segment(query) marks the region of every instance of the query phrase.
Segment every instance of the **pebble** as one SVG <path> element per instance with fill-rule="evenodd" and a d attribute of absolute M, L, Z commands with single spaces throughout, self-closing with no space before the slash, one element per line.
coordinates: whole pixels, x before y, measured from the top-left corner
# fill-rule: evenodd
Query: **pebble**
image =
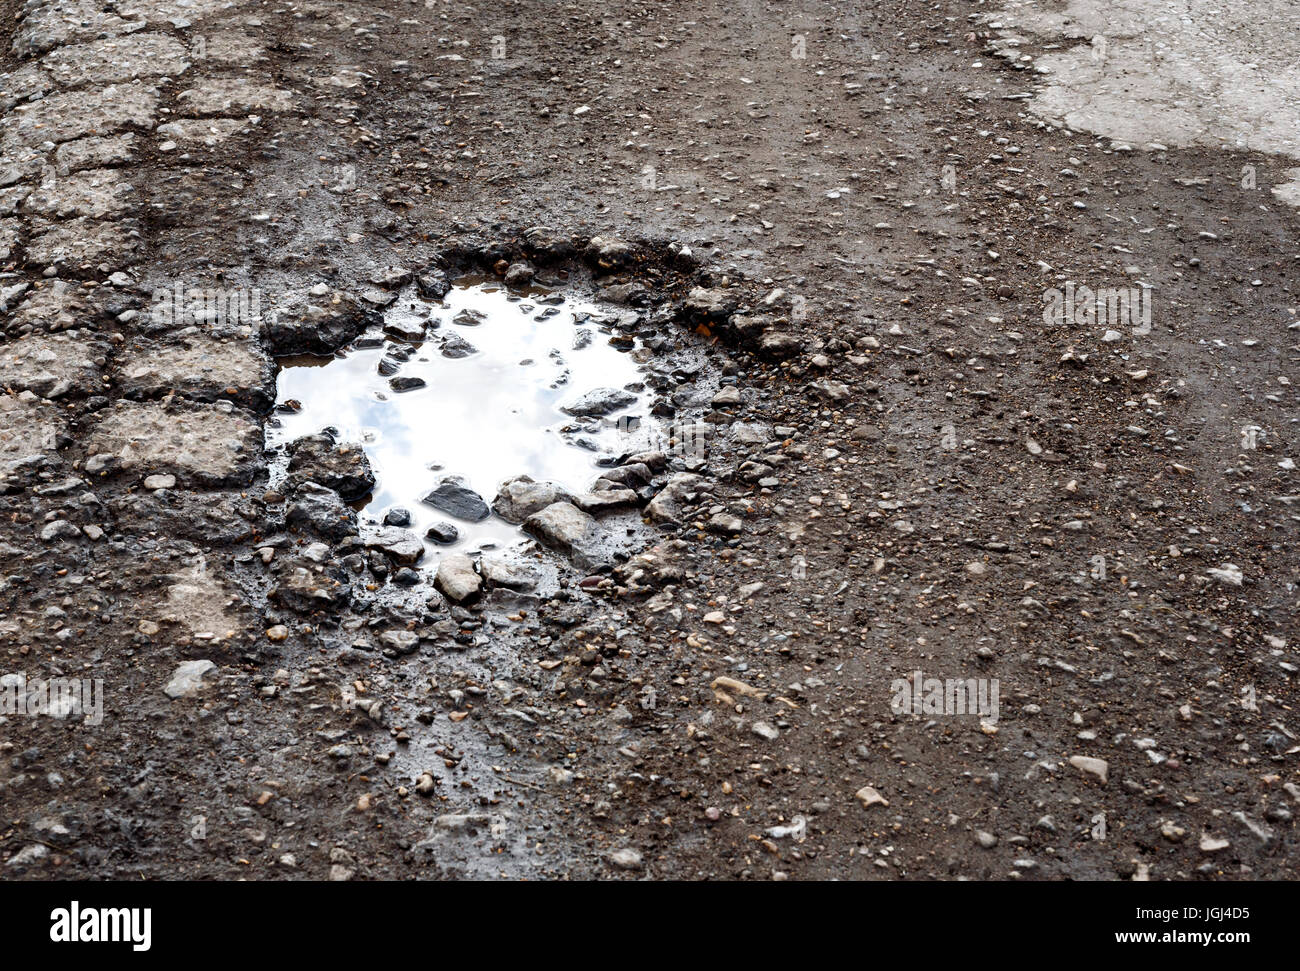
<path fill-rule="evenodd" d="M 383 632 L 378 638 L 382 647 L 401 655 L 412 653 L 418 649 L 420 638 L 414 631 L 404 630 L 392 630 Z"/>
<path fill-rule="evenodd" d="M 409 527 L 411 523 L 412 519 L 410 511 L 401 507 L 394 507 L 386 512 L 383 521 L 385 525 L 397 527 Z"/>
<path fill-rule="evenodd" d="M 82 536 L 82 531 L 69 521 L 60 519 L 47 524 L 40 532 L 40 540 L 49 542 L 59 538 L 77 539 Z"/>
<path fill-rule="evenodd" d="M 864 786 L 855 793 L 855 797 L 864 808 L 869 808 L 876 805 L 888 807 L 889 802 L 881 793 L 871 786 Z"/>
<path fill-rule="evenodd" d="M 1207 574 L 1212 578 L 1226 585 L 1241 586 L 1243 582 L 1243 574 L 1241 568 L 1232 563 L 1225 563 L 1220 567 L 1207 569 Z"/>
<path fill-rule="evenodd" d="M 1085 756 L 1074 756 L 1069 759 L 1069 764 L 1088 774 L 1095 776 L 1105 785 L 1108 780 L 1108 763 L 1104 760 L 1097 758 Z"/>
<path fill-rule="evenodd" d="M 432 491 L 423 497 L 422 501 L 444 513 L 463 520 L 475 522 L 488 518 L 491 512 L 485 501 L 475 492 L 454 479 L 445 479 Z"/>
<path fill-rule="evenodd" d="M 164 693 L 174 699 L 192 697 L 204 691 L 208 685 L 206 677 L 217 669 L 216 663 L 205 659 L 186 662 L 178 666 L 173 673 L 172 677 L 164 689 Z"/>
<path fill-rule="evenodd" d="M 452 601 L 459 603 L 471 600 L 479 595 L 482 585 L 482 578 L 475 572 L 473 561 L 467 556 L 457 554 L 444 557 L 439 564 L 434 583 L 435 587 Z"/>
<path fill-rule="evenodd" d="M 1199 848 L 1201 852 L 1208 854 L 1215 853 L 1228 848 L 1231 845 L 1229 840 L 1210 836 L 1208 833 L 1203 833 L 1200 838 L 1199 843 Z"/>
<path fill-rule="evenodd" d="M 724 535 L 730 534 L 732 535 L 741 533 L 744 528 L 743 520 L 738 516 L 726 513 L 718 513 L 709 518 L 707 526 L 709 532 Z"/>
<path fill-rule="evenodd" d="M 742 396 L 740 390 L 734 386 L 728 386 L 721 389 L 712 399 L 711 404 L 716 407 L 734 406 L 742 403 Z"/>
<path fill-rule="evenodd" d="M 634 849 L 628 848 L 621 848 L 611 852 L 609 856 L 610 862 L 621 869 L 632 870 L 639 869 L 642 865 L 642 855 Z"/>
<path fill-rule="evenodd" d="M 439 521 L 429 526 L 426 532 L 426 538 L 443 545 L 454 543 L 457 539 L 459 534 L 457 528 L 451 524 L 444 521 Z"/>

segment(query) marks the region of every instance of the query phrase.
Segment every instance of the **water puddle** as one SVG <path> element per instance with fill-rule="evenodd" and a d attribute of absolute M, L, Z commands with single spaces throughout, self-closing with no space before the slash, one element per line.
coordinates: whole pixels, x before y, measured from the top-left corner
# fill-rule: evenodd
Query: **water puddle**
<path fill-rule="evenodd" d="M 599 474 L 599 457 L 647 448 L 656 424 L 648 417 L 652 395 L 641 367 L 652 353 L 614 324 L 632 312 L 608 309 L 560 291 L 512 291 L 493 281 L 466 278 L 437 305 L 406 291 L 386 312 L 383 330 L 372 331 L 332 358 L 286 359 L 278 378 L 276 415 L 267 425 L 268 446 L 277 446 L 329 428 L 339 441 L 362 443 L 378 482 L 360 510 L 363 530 L 381 527 L 392 509 L 405 510 L 416 535 L 441 534 L 426 540 L 426 564 L 445 551 L 473 552 L 512 547 L 528 540 L 519 527 L 496 517 L 463 490 L 469 490 L 490 507 L 501 482 L 522 474 L 582 493 Z M 627 433 L 629 416 L 641 418 L 640 431 Z"/>

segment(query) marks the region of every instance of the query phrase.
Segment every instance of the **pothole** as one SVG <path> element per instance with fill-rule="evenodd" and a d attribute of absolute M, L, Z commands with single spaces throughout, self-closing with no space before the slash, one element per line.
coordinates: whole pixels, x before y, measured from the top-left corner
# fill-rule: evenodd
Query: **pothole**
<path fill-rule="evenodd" d="M 524 483 L 516 487 L 525 501 L 512 505 L 510 489 L 499 495 L 501 485 L 522 476 L 558 487 L 557 496 L 612 524 L 604 532 L 608 542 L 630 541 L 641 525 L 636 508 L 646 495 L 619 503 L 601 473 L 634 454 L 656 450 L 674 433 L 668 392 L 698 375 L 699 362 L 648 325 L 646 313 L 599 303 L 572 290 L 533 286 L 521 291 L 481 277 L 460 278 L 441 302 L 430 302 L 408 288 L 387 308 L 382 322 L 331 358 L 282 358 L 275 415 L 267 424 L 267 445 L 273 450 L 272 485 L 283 483 L 290 468 L 287 445 L 324 431 L 337 442 L 362 445 L 376 479 L 372 492 L 356 501 L 362 536 L 401 529 L 423 540 L 423 566 L 434 565 L 443 554 L 516 550 L 531 540 L 519 524 L 538 503 L 538 491 Z M 645 485 L 629 481 L 632 492 Z"/>

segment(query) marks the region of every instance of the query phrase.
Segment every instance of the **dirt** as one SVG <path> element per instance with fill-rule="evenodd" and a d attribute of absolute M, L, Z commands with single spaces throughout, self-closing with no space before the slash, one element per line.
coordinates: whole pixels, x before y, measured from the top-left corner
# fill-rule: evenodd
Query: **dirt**
<path fill-rule="evenodd" d="M 88 59 L 83 115 L 59 113 L 60 140 L 136 133 L 139 155 L 89 163 L 110 177 L 58 173 L 21 99 L 0 130 L 1 167 L 31 166 L 0 194 L 0 291 L 27 284 L 0 309 L 1 356 L 26 334 L 64 333 L 42 375 L 8 367 L 0 475 L 0 674 L 102 682 L 103 718 L 0 715 L 0 866 L 8 879 L 298 879 L 493 878 L 1243 880 L 1291 876 L 1297 851 L 1296 552 L 1297 213 L 1270 194 L 1294 159 L 1222 148 L 1128 146 L 1054 125 L 1028 106 L 1039 80 L 999 44 L 992 5 L 937 4 L 364 3 L 118 3 L 87 8 L 180 40 L 194 57 L 177 77 L 139 77 Z M 395 582 L 401 562 L 369 546 L 341 494 L 272 490 L 262 430 L 276 391 L 261 357 L 330 352 L 357 338 L 411 273 L 428 288 L 468 271 L 500 275 L 519 263 L 637 311 L 636 329 L 669 350 L 705 344 L 705 366 L 692 375 L 661 369 L 664 406 L 713 429 L 703 456 L 670 449 L 635 488 L 645 551 L 609 564 L 536 547 L 562 586 L 543 597 L 485 578 L 466 602 Z M 1150 289 L 1150 327 L 1044 317 L 1047 292 L 1067 286 Z M 151 310 L 175 287 L 260 293 L 258 317 L 159 318 Z M 975 681 L 997 710 L 910 709 L 914 671 L 924 679 Z M 252 366 L 140 382 L 140 362 L 220 355 L 222 345 Z M 102 184 L 116 185 L 121 208 L 95 209 Z M 77 243 L 51 264 L 50 232 Z"/>

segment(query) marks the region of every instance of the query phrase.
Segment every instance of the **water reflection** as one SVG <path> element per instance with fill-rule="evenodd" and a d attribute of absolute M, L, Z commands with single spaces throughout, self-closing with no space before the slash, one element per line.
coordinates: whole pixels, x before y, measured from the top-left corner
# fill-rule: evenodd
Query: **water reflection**
<path fill-rule="evenodd" d="M 325 428 L 336 429 L 342 440 L 362 442 L 379 482 L 362 515 L 363 522 L 379 523 L 391 507 L 409 510 L 413 528 L 422 538 L 433 523 L 450 522 L 460 534 L 454 544 L 429 549 L 471 551 L 514 545 L 524 539 L 518 528 L 494 516 L 477 523 L 452 518 L 419 501 L 444 478 L 456 476 L 491 504 L 500 482 L 521 473 L 583 491 L 598 474 L 595 449 L 620 452 L 636 445 L 612 426 L 618 416 L 639 415 L 648 434 L 647 395 L 633 355 L 609 345 L 604 313 L 595 305 L 536 290 L 520 296 L 495 283 L 474 283 L 454 288 L 442 304 L 431 304 L 407 293 L 389 309 L 385 322 L 409 340 L 368 334 L 354 348 L 331 359 L 286 360 L 278 382 L 278 402 L 299 401 L 301 411 L 279 414 L 280 428 L 268 427 L 268 443 L 283 444 Z M 599 388 L 624 389 L 636 395 L 635 401 L 598 420 L 566 416 L 561 407 Z M 465 357 L 446 357 L 442 350 L 452 336 L 475 348 Z M 422 378 L 424 385 L 408 391 L 394 391 L 391 380 Z M 419 322 L 428 319 L 424 340 L 414 343 Z"/>

